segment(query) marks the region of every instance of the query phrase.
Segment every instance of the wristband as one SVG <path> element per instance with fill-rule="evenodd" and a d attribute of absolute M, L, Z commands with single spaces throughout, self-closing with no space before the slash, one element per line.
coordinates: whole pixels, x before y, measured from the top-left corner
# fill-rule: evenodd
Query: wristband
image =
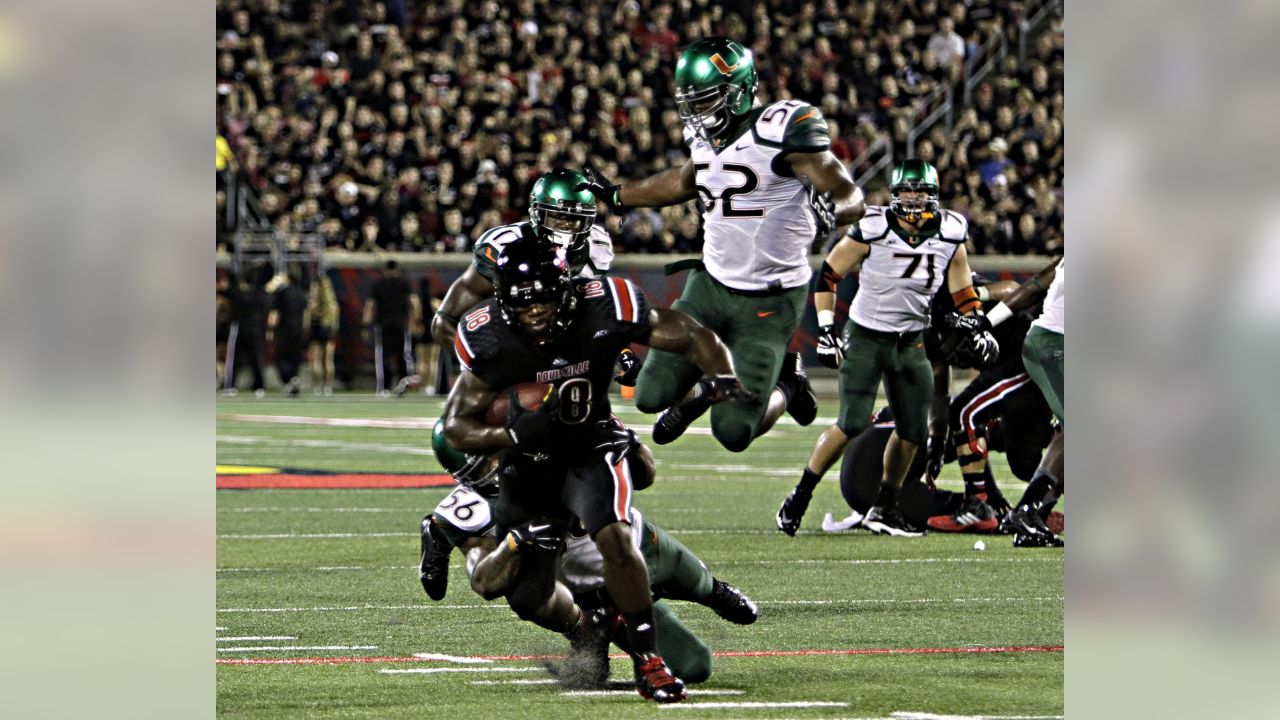
<path fill-rule="evenodd" d="M 987 302 L 990 298 L 990 293 L 986 286 L 977 286 L 976 289 L 976 293 L 978 298 L 980 302 Z"/>
<path fill-rule="evenodd" d="M 985 315 L 993 327 L 998 325 L 1013 316 L 1011 309 L 1002 301 L 994 307 Z"/>
<path fill-rule="evenodd" d="M 817 323 L 820 328 L 829 328 L 833 326 L 835 321 L 834 311 L 830 310 L 817 310 Z"/>

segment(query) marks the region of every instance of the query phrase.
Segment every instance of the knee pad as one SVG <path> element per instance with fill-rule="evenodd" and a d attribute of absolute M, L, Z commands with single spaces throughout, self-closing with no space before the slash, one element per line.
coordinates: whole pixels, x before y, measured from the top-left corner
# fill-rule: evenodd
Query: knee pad
<path fill-rule="evenodd" d="M 722 446 L 732 452 L 741 452 L 747 449 L 754 438 L 754 428 L 749 427 L 744 423 L 738 420 L 718 423 L 713 422 L 712 427 L 713 435 Z"/>
<path fill-rule="evenodd" d="M 704 645 L 700 645 L 695 652 L 691 652 L 686 662 L 687 667 L 682 667 L 678 675 L 685 683 L 692 684 L 703 683 L 709 679 L 712 673 L 712 656 L 710 650 Z"/>

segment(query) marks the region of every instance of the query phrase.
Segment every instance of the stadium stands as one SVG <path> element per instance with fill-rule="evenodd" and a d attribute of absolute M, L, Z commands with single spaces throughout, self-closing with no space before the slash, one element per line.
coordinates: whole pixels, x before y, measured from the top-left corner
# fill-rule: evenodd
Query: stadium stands
<path fill-rule="evenodd" d="M 227 173 L 232 173 L 256 195 L 254 214 L 272 229 L 322 235 L 327 246 L 355 251 L 465 252 L 483 229 L 521 217 L 532 179 L 552 165 L 594 166 L 612 178 L 641 177 L 687 158 L 670 88 L 675 52 L 690 40 L 719 33 L 740 39 L 756 51 L 763 102 L 794 96 L 819 105 L 831 124 L 835 154 L 850 162 L 881 140 L 898 160 L 912 152 L 939 167 L 945 204 L 970 216 L 975 253 L 1051 253 L 1062 246 L 1063 128 L 1063 41 L 1060 12 L 1036 13 L 1043 5 L 1060 8 L 1059 0 L 941 2 L 937 0 L 712 3 L 705 0 L 558 3 L 538 0 L 411 3 L 404 0 L 217 0 L 217 132 L 234 154 L 233 162 L 219 151 L 219 243 L 231 237 Z M 621 252 L 698 252 L 698 221 L 692 206 L 608 218 Z M 913 137 L 939 88 L 956 89 L 946 120 Z M 978 60 L 990 60 L 989 73 L 975 84 Z M 887 194 L 869 183 L 870 200 L 887 203 Z"/>

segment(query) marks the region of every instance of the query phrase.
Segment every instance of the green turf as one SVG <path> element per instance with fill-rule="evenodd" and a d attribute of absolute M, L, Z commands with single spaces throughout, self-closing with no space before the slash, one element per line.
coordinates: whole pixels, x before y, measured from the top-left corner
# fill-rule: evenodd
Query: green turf
<path fill-rule="evenodd" d="M 749 628 L 727 624 L 699 605 L 674 604 L 682 619 L 716 651 L 1054 646 L 1063 644 L 1063 556 L 1060 550 L 1013 550 L 1007 537 L 988 538 L 986 552 L 973 551 L 974 536 L 929 535 L 918 540 L 882 538 L 859 532 L 831 535 L 818 530 L 824 512 L 847 515 L 833 472 L 818 490 L 800 535 L 790 539 L 773 529 L 773 514 L 803 465 L 819 430 L 784 423 L 743 454 L 729 454 L 703 434 L 657 449 L 659 482 L 637 496 L 637 507 L 695 551 L 719 575 L 760 602 L 761 620 Z M 501 602 L 485 603 L 468 590 L 457 555 L 444 603 L 428 601 L 416 578 L 418 521 L 447 490 L 239 490 L 218 492 L 218 637 L 289 636 L 297 640 L 217 641 L 218 658 L 408 656 L 420 652 L 472 655 L 560 653 L 567 644 L 559 637 L 519 621 Z M 689 702 L 834 702 L 843 706 L 811 707 L 657 709 L 634 694 L 568 698 L 549 685 L 472 684 L 548 677 L 532 662 L 495 662 L 496 666 L 534 668 L 520 673 L 386 674 L 381 670 L 462 666 L 439 662 L 308 665 L 218 665 L 218 713 L 225 717 L 279 718 L 498 717 L 614 718 L 655 716 L 776 718 L 887 717 L 895 711 L 963 715 L 1059 715 L 1063 713 L 1062 652 L 760 657 L 716 657 L 711 681 L 692 688 Z M 341 395 L 331 398 L 221 399 L 217 405 L 218 463 L 253 464 L 338 470 L 439 472 L 430 452 L 429 430 L 297 425 L 233 420 L 234 415 L 435 419 L 443 402 L 419 397 L 396 401 Z M 280 646 L 377 646 L 373 649 L 225 652 L 231 647 Z M 1013 497 L 1021 491 L 998 455 L 994 470 Z M 637 427 L 645 418 L 618 402 L 619 415 Z M 959 473 L 950 465 L 944 477 L 948 487 L 959 488 Z M 613 662 L 615 678 L 630 675 L 624 660 Z M 820 417 L 834 414 L 834 399 L 824 397 Z M 742 693 L 698 695 L 699 690 Z"/>

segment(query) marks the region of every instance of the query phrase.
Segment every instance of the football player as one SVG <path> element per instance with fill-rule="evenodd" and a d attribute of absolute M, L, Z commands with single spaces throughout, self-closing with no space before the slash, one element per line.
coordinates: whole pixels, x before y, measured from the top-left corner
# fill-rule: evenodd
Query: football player
<path fill-rule="evenodd" d="M 809 425 L 816 415 L 816 402 L 797 353 L 786 352 L 804 311 L 811 272 L 807 257 L 816 237 L 858 220 L 864 212 L 863 196 L 840 161 L 831 152 L 828 128 L 819 110 L 799 100 L 783 100 L 761 108 L 754 103 L 758 79 L 751 51 L 726 38 L 706 38 L 683 50 L 675 68 L 675 96 L 691 157 L 680 166 L 641 180 L 614 186 L 598 176 L 585 186 L 612 210 L 673 205 L 697 199 L 703 218 L 703 260 L 668 266 L 668 272 L 691 269 L 681 298 L 672 305 L 717 333 L 730 348 L 742 382 L 759 400 L 723 402 L 712 410 L 711 425 L 714 436 L 725 448 L 738 453 L 771 427 L 785 410 L 801 425 Z M 679 355 L 651 351 L 637 383 L 636 406 L 644 412 L 662 412 L 653 430 L 652 440 L 660 445 L 673 441 L 712 404 L 696 390 L 702 370 Z"/>
<path fill-rule="evenodd" d="M 988 465 L 988 421 L 999 417 L 1003 436 L 1003 446 L 1013 475 L 1029 483 L 1043 452 L 1053 436 L 1050 409 L 1024 369 L 1020 352 L 1033 315 L 1032 309 L 1010 317 L 992 330 L 1001 351 L 995 365 L 985 368 L 972 354 L 963 328 L 957 328 L 954 316 L 938 308 L 951 302 L 940 293 L 935 299 L 934 319 L 926 338 L 926 349 L 935 348 L 951 366 L 981 369 L 974 379 L 950 401 L 943 423 L 936 427 L 931 422 L 926 471 L 930 480 L 938 478 L 949 441 L 953 445 L 964 480 L 964 505 L 951 514 L 930 517 L 928 527 L 945 532 L 992 532 L 1010 507 L 996 489 Z M 1018 285 L 1010 280 L 977 287 L 979 299 L 985 302 L 1003 301 Z"/>
<path fill-rule="evenodd" d="M 467 456 L 447 445 L 440 422 L 433 433 L 433 448 L 442 465 L 461 482 L 422 522 L 422 551 L 419 569 L 425 591 L 435 600 L 444 598 L 450 553 L 454 546 L 463 549 L 474 590 L 487 598 L 502 596 L 519 566 L 522 544 L 497 543 L 490 501 L 497 499 L 497 456 Z M 573 594 L 575 603 L 594 618 L 590 625 L 604 632 L 570 636 L 572 652 L 566 664 L 556 668 L 565 684 L 601 688 L 608 675 L 607 649 L 610 640 L 627 650 L 625 635 L 612 633 L 616 608 L 604 587 L 603 560 L 591 539 L 575 523 L 559 560 L 558 579 Z M 759 615 L 755 604 L 739 590 L 713 576 L 704 564 L 688 548 L 632 508 L 632 536 L 645 560 L 654 596 L 703 604 L 728 621 L 743 625 L 753 623 Z M 688 683 L 704 682 L 711 674 L 711 654 L 706 645 L 683 624 L 666 603 L 659 600 L 653 605 L 660 652 L 674 673 Z M 653 474 L 653 460 L 649 452 L 628 429 L 640 473 Z M 490 558 L 495 548 L 506 548 Z"/>
<path fill-rule="evenodd" d="M 861 522 L 874 533 L 913 538 L 923 534 L 895 511 L 896 499 L 920 444 L 925 442 L 934 371 L 924 351 L 923 332 L 928 323 L 931 300 L 945 279 L 953 290 L 952 297 L 960 316 L 981 315 L 980 303 L 973 288 L 966 252 L 967 222 L 962 215 L 939 208 L 937 171 L 925 161 L 913 159 L 896 166 L 892 174 L 890 207 L 869 207 L 865 215 L 833 248 L 823 264 L 813 295 L 820 331 L 818 356 L 825 365 L 839 369 L 840 408 L 837 421 L 819 437 L 798 485 L 783 502 L 776 516 L 777 529 L 794 536 L 817 484 L 851 439 L 866 428 L 882 377 L 897 426 L 885 450 L 884 472 L 878 497 Z M 839 338 L 834 323 L 835 288 L 844 275 L 860 267 L 859 288 L 850 307 L 850 321 Z M 975 323 L 969 337 L 982 361 L 993 361 L 999 352 L 992 334 Z"/>
<path fill-rule="evenodd" d="M 573 274 L 578 277 L 594 278 L 603 276 L 610 268 L 614 255 L 611 238 L 605 228 L 596 224 L 596 203 L 591 194 L 579 188 L 588 179 L 579 172 L 566 168 L 556 168 L 542 175 L 531 189 L 529 200 L 529 220 L 496 227 L 485 232 L 477 241 L 473 251 L 473 262 L 449 288 L 432 322 L 431 329 L 433 338 L 444 347 L 452 346 L 459 315 L 492 295 L 495 263 L 503 248 L 517 238 L 532 237 L 551 242 L 565 250 Z M 620 384 L 634 386 L 640 370 L 640 360 L 627 348 L 617 357 Z"/>
<path fill-rule="evenodd" d="M 749 399 L 750 394 L 737 379 L 729 352 L 715 334 L 679 311 L 650 308 L 644 294 L 626 279 L 571 280 L 565 249 L 534 237 L 521 237 L 505 245 L 494 267 L 495 296 L 461 316 L 454 345 L 463 369 L 444 407 L 445 435 L 451 445 L 468 454 L 504 451 L 504 461 L 522 481 L 501 483 L 494 514 L 499 536 L 525 525 L 535 536 L 526 540 L 514 532 L 510 541 L 544 550 L 522 559 L 519 581 L 506 597 L 519 616 L 566 631 L 582 619 L 568 594 L 555 591 L 555 548 L 538 538 L 565 533 L 570 518 L 578 518 L 602 555 L 606 587 L 624 619 L 639 693 L 660 702 L 680 702 L 686 695 L 682 681 L 672 675 L 658 651 L 647 569 L 631 538 L 632 473 L 610 424 L 609 386 L 617 353 L 633 342 L 682 355 L 711 378 L 701 382 L 703 391 L 714 401 Z M 538 410 L 520 412 L 515 406 L 506 427 L 489 427 L 484 414 L 500 391 L 523 382 L 551 383 L 555 388 Z"/>

